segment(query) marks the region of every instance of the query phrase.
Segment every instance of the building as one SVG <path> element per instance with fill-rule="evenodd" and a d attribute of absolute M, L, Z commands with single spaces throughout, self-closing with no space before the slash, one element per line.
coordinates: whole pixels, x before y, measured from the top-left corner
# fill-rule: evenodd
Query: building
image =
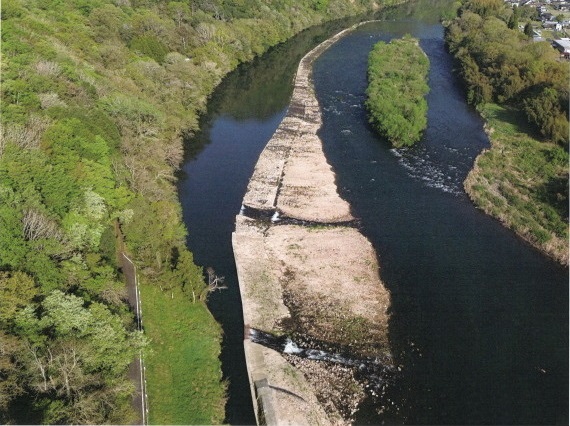
<path fill-rule="evenodd" d="M 564 39 L 560 39 L 554 40 L 552 42 L 553 46 L 560 52 L 561 56 L 564 56 L 564 58 L 569 59 L 570 57 L 570 39 L 568 38 L 562 38 Z"/>
<path fill-rule="evenodd" d="M 543 21 L 542 26 L 543 28 L 548 29 L 553 29 L 557 31 L 561 31 L 563 27 L 562 28 L 562 24 L 557 21 Z"/>

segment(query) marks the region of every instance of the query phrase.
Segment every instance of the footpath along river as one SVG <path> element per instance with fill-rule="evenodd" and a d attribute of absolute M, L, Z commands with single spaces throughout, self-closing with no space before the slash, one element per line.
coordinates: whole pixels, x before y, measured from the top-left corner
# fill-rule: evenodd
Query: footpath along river
<path fill-rule="evenodd" d="M 465 104 L 462 89 L 452 73 L 452 61 L 444 47 L 442 26 L 435 19 L 425 16 L 416 18 L 402 15 L 396 19 L 362 26 L 326 51 L 314 64 L 315 87 L 323 112 L 323 127 L 320 132 L 327 158 L 336 173 L 339 190 L 361 222 L 361 232 L 369 238 L 378 254 L 382 280 L 391 293 L 390 341 L 395 362 L 402 369 L 387 392 L 388 403 L 370 400 L 357 416 L 357 424 L 386 422 L 416 424 L 567 424 L 568 407 L 568 271 L 537 252 L 492 219 L 475 209 L 462 190 L 462 183 L 477 154 L 489 145 L 477 114 Z M 230 382 L 226 421 L 233 424 L 252 424 L 254 420 L 244 361 L 242 312 L 231 244 L 234 222 L 257 158 L 286 112 L 294 72 L 302 55 L 334 30 L 329 28 L 305 33 L 229 76 L 213 97 L 202 125 L 203 132 L 191 141 L 179 188 L 185 222 L 190 232 L 188 243 L 199 265 L 214 267 L 219 275 L 225 275 L 229 289 L 213 295 L 209 307 L 224 329 L 223 372 Z M 408 33 L 417 38 L 431 61 L 428 128 L 422 141 L 413 149 L 394 151 L 368 128 L 364 107 L 367 56 L 374 43 Z"/>

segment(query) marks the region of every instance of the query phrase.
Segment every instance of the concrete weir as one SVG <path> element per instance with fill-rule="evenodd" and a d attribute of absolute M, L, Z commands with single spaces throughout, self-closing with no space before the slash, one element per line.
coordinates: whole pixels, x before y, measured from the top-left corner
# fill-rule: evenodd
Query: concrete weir
<path fill-rule="evenodd" d="M 391 297 L 380 281 L 376 254 L 369 241 L 355 228 L 342 225 L 353 220 L 349 204 L 338 195 L 334 174 L 326 159 L 317 132 L 321 126 L 321 114 L 310 77 L 313 62 L 320 54 L 352 28 L 348 28 L 316 47 L 300 61 L 291 102 L 287 114 L 259 158 L 243 201 L 246 210 L 266 212 L 265 218 L 276 212 L 282 217 L 299 219 L 299 224 L 282 224 L 241 214 L 236 217 L 236 227 L 232 239 L 246 327 L 244 343 L 249 380 L 258 424 L 283 425 L 323 425 L 348 423 L 364 393 L 353 374 L 348 369 L 332 368 L 317 361 L 296 362 L 287 355 L 250 341 L 248 327 L 279 334 L 296 333 L 323 342 L 350 348 L 363 356 L 375 356 L 378 350 L 389 352 L 387 341 L 388 310 Z"/>

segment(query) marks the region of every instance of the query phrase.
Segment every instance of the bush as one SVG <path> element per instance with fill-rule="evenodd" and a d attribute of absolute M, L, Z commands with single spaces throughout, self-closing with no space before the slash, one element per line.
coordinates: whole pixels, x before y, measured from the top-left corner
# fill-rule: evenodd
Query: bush
<path fill-rule="evenodd" d="M 153 35 L 145 35 L 133 38 L 130 44 L 130 49 L 142 55 L 147 56 L 153 59 L 158 63 L 162 64 L 166 55 L 169 51 L 166 45 L 165 45 Z"/>

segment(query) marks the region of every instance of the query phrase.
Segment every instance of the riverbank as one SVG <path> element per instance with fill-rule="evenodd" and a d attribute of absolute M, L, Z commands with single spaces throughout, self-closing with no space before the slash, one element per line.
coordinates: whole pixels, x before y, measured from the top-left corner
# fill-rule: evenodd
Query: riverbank
<path fill-rule="evenodd" d="M 531 132 L 525 127 L 515 111 L 493 104 L 487 104 L 479 109 L 486 122 L 486 130 L 491 143 L 491 148 L 481 153 L 477 158 L 473 168 L 464 182 L 465 190 L 476 206 L 497 219 L 504 225 L 542 252 L 563 265 L 568 266 L 569 249 L 568 242 L 567 206 L 568 194 L 568 155 L 560 145 L 541 141 L 531 136 Z"/>
<path fill-rule="evenodd" d="M 151 349 L 145 356 L 149 409 L 148 424 L 223 424 L 225 413 L 225 386 L 219 382 L 220 373 L 219 358 L 222 329 L 202 303 L 192 303 L 191 299 L 178 288 L 165 292 L 156 286 L 145 285 L 141 287 L 141 299 L 145 322 L 145 333 L 152 342 Z"/>
<path fill-rule="evenodd" d="M 446 25 L 445 41 L 450 53 L 454 56 L 458 73 L 463 81 L 468 102 L 477 106 L 485 121 L 492 148 L 478 156 L 473 170 L 465 181 L 465 189 L 477 206 L 498 220 L 536 248 L 563 265 L 568 265 L 568 80 L 570 76 L 568 67 L 559 61 L 558 52 L 546 43 L 542 44 L 521 37 L 516 25 L 512 28 L 504 20 L 515 18 L 510 7 L 501 5 L 492 11 L 483 12 L 471 3 L 463 3 L 457 18 Z M 524 73 L 529 69 L 547 69 L 543 74 Z M 502 40 L 497 45 L 493 40 Z M 508 56 L 516 52 L 516 56 Z"/>
<path fill-rule="evenodd" d="M 351 353 L 358 356 L 388 355 L 387 331 L 390 296 L 380 280 L 376 255 L 370 243 L 351 223 L 354 219 L 350 212 L 350 205 L 338 195 L 333 172 L 322 150 L 322 142 L 316 134 L 321 125 L 321 114 L 310 78 L 312 62 L 325 50 L 345 34 L 349 28 L 321 44 L 304 57 L 299 66 L 295 82 L 295 88 L 287 115 L 260 156 L 243 201 L 245 214 L 237 216 L 233 244 L 246 327 L 281 334 L 299 336 L 318 345 L 350 348 Z M 319 424 L 342 424 L 348 422 L 365 395 L 363 387 L 351 369 L 306 359 L 302 361 L 251 341 L 247 332 L 244 344 L 250 382 L 258 423 L 264 417 L 270 423 Z M 247 212 L 261 212 L 266 214 L 251 215 Z M 273 220 L 263 219 L 273 215 Z"/>

